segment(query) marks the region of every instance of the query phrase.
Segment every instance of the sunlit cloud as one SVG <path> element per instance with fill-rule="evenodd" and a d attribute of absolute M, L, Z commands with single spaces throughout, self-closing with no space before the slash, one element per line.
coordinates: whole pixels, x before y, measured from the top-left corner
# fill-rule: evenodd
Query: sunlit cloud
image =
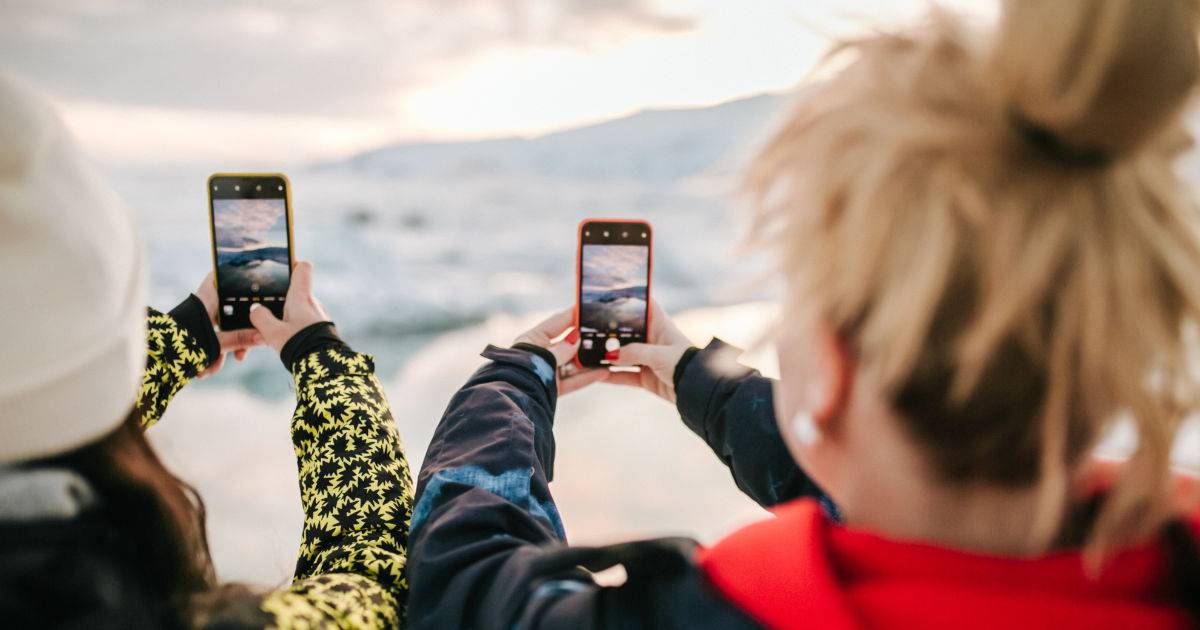
<path fill-rule="evenodd" d="M 106 2 L 67 0 L 18 0 L 0 4 L 0 59 L 62 98 L 146 106 L 313 115 L 362 116 L 394 111 L 402 91 L 435 83 L 456 66 L 507 45 L 583 48 L 606 45 L 633 34 L 686 31 L 691 25 L 689 18 L 658 12 L 641 0 L 407 0 L 403 3 L 344 0 L 337 2 L 296 2 L 281 0 L 240 0 L 218 3 L 165 3 L 154 0 L 114 0 Z"/>
<path fill-rule="evenodd" d="M 233 250 L 256 247 L 268 243 L 285 242 L 283 237 L 286 233 L 286 223 L 283 219 L 285 206 L 281 199 L 219 199 L 214 201 L 214 224 L 217 237 L 217 247 L 224 250 Z"/>
<path fill-rule="evenodd" d="M 804 77 L 831 40 L 877 23 L 907 19 L 928 9 L 927 0 L 749 0 L 408 0 L 398 3 L 351 0 L 332 2 L 277 0 L 167 3 L 156 0 L 9 0 L 0 4 L 0 66 L 20 73 L 52 94 L 90 152 L 109 163 L 158 164 L 178 162 L 273 164 L 330 159 L 400 140 L 451 140 L 516 135 L 536 135 L 654 107 L 701 106 L 759 93 L 788 90 Z M 952 6 L 986 14 L 992 2 L 949 0 Z"/>
<path fill-rule="evenodd" d="M 583 266 L 584 292 L 595 292 L 606 291 L 634 286 L 644 285 L 648 274 L 648 249 L 642 246 L 632 245 L 586 245 L 583 254 Z"/>

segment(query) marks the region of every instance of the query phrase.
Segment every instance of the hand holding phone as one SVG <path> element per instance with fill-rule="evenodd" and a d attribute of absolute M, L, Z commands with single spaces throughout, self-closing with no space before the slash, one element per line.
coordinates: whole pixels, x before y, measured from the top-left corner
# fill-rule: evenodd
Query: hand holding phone
<path fill-rule="evenodd" d="M 272 310 L 261 304 L 255 304 L 249 315 L 252 324 L 268 345 L 278 353 L 295 334 L 314 324 L 330 320 L 323 306 L 313 293 L 313 267 L 310 262 L 302 261 L 295 266 L 282 318 L 278 318 L 273 314 Z"/>
<path fill-rule="evenodd" d="M 261 334 L 252 329 L 239 329 L 230 331 L 218 331 L 216 334 L 220 348 L 218 356 L 212 361 L 208 367 L 199 374 L 198 378 L 203 379 L 214 375 L 222 369 L 227 354 L 233 353 L 235 360 L 239 362 L 243 361 L 247 353 L 251 348 L 262 345 L 266 342 Z M 217 295 L 215 278 L 213 272 L 209 272 L 202 281 L 197 289 L 195 294 L 204 306 L 209 320 L 214 327 L 217 323 L 217 314 L 219 303 Z"/>
<path fill-rule="evenodd" d="M 620 366 L 641 366 L 640 372 L 613 372 L 606 381 L 610 383 L 642 388 L 672 403 L 676 401 L 674 386 L 675 370 L 683 355 L 693 344 L 689 338 L 680 331 L 657 302 L 651 301 L 652 323 L 646 343 L 636 343 L 623 347 L 613 365 Z"/>
<path fill-rule="evenodd" d="M 648 222 L 637 220 L 588 219 L 580 223 L 577 259 L 577 290 L 576 327 L 580 335 L 580 347 L 576 361 L 581 367 L 592 368 L 614 365 L 622 347 L 629 344 L 645 342 L 651 318 L 650 295 L 652 256 L 652 232 Z"/>
<path fill-rule="evenodd" d="M 208 181 L 211 238 L 218 298 L 217 320 L 222 331 L 251 328 L 249 313 L 252 304 L 260 304 L 268 308 L 278 317 L 282 317 L 294 262 L 290 184 L 283 174 L 213 174 Z"/>
<path fill-rule="evenodd" d="M 558 394 L 562 396 L 606 379 L 611 375 L 607 369 L 571 370 L 574 366 L 573 361 L 579 346 L 578 330 L 573 329 L 574 308 L 568 308 L 549 317 L 518 337 L 514 343 L 527 343 L 548 349 L 554 356 L 556 361 Z M 570 329 L 570 333 L 563 336 Z"/>

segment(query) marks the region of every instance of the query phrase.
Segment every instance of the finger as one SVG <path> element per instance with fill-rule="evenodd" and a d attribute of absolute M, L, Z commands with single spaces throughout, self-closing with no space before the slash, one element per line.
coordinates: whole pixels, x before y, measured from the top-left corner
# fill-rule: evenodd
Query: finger
<path fill-rule="evenodd" d="M 252 324 L 262 335 L 265 339 L 273 337 L 275 333 L 285 326 L 270 310 L 257 302 L 251 306 L 249 318 Z"/>
<path fill-rule="evenodd" d="M 230 331 L 218 331 L 217 335 L 220 346 L 225 352 L 251 348 L 259 345 L 263 345 L 265 341 L 257 330 L 250 328 Z"/>
<path fill-rule="evenodd" d="M 210 271 L 201 282 L 194 293 L 204 306 L 206 312 L 210 320 L 215 324 L 216 320 L 218 305 L 218 296 L 214 277 L 212 272 Z"/>
<path fill-rule="evenodd" d="M 296 264 L 292 272 L 289 288 L 286 299 L 288 300 L 304 298 L 312 294 L 313 286 L 313 267 L 311 263 L 307 261 L 301 261 Z"/>
<path fill-rule="evenodd" d="M 657 301 L 651 300 L 651 324 L 648 342 L 652 344 L 673 345 L 684 343 L 691 346 L 690 340 L 679 329 L 675 323 Z"/>
<path fill-rule="evenodd" d="M 234 351 L 234 357 L 237 362 L 243 362 L 247 353 L 247 349 L 240 349 Z"/>
<path fill-rule="evenodd" d="M 216 285 L 214 275 L 212 271 L 209 271 L 201 281 L 196 292 L 198 295 L 202 295 L 207 291 L 211 291 L 215 292 Z"/>
<path fill-rule="evenodd" d="M 531 330 L 545 335 L 547 340 L 552 339 L 558 336 L 574 323 L 574 309 L 571 307 L 556 313 L 547 318 L 538 324 Z"/>
<path fill-rule="evenodd" d="M 571 308 L 555 313 L 519 336 L 515 342 L 524 342 L 545 347 L 550 345 L 574 324 L 574 312 Z"/>
<path fill-rule="evenodd" d="M 219 372 L 223 365 L 225 357 L 224 353 L 220 353 L 210 366 L 201 372 L 198 376 L 198 378 L 203 379 L 214 375 Z"/>
<path fill-rule="evenodd" d="M 643 387 L 642 374 L 638 372 L 610 372 L 605 382 L 609 384 L 636 387 L 640 388 Z"/>
<path fill-rule="evenodd" d="M 577 334 L 570 334 L 567 338 L 560 342 L 552 345 L 548 348 L 555 357 L 557 366 L 561 366 L 572 360 L 576 356 L 579 346 L 579 338 Z"/>
<path fill-rule="evenodd" d="M 614 365 L 625 366 L 644 366 L 654 369 L 660 369 L 666 366 L 673 351 L 669 346 L 638 343 L 622 346 L 619 350 L 619 354 L 613 362 Z"/>
<path fill-rule="evenodd" d="M 584 388 L 595 383 L 607 380 L 612 373 L 605 369 L 590 369 L 575 374 L 570 377 L 561 380 L 559 384 L 559 392 L 561 396 Z"/>

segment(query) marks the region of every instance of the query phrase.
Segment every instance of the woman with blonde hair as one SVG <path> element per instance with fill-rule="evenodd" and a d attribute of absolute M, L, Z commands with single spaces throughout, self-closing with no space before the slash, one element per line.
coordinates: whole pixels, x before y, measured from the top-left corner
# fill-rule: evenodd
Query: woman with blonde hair
<path fill-rule="evenodd" d="M 781 377 L 775 384 L 731 362 L 731 350 L 719 342 L 697 351 L 660 315 L 650 344 L 622 348 L 621 363 L 643 366 L 641 374 L 588 374 L 557 381 L 546 365 L 570 360 L 573 342 L 548 343 L 569 326 L 569 315 L 550 320 L 512 349 L 484 352 L 491 359 L 450 403 L 419 476 L 410 547 L 410 615 L 415 627 L 938 627 L 1177 628 L 1195 625 L 1200 611 L 1200 518 L 1194 481 L 1172 474 L 1170 454 L 1180 424 L 1197 407 L 1197 331 L 1200 324 L 1200 217 L 1193 194 L 1172 169 L 1189 140 L 1182 118 L 1200 73 L 1196 4 L 1191 0 L 1009 0 L 992 35 L 977 38 L 956 19 L 940 12 L 920 28 L 844 42 L 831 58 L 839 67 L 801 92 L 794 109 L 751 166 L 747 182 L 756 204 L 754 237 L 777 251 L 787 291 L 777 336 Z M 683 419 L 730 466 L 738 485 L 777 515 L 706 548 L 675 538 L 587 550 L 562 546 L 563 532 L 548 487 L 555 452 L 551 430 L 556 394 L 596 380 L 641 386 L 677 403 Z M 1120 466 L 1099 466 L 1092 455 L 1097 442 L 1122 418 L 1137 429 L 1137 448 Z M 582 570 L 623 563 L 629 576 L 624 586 L 600 587 Z"/>

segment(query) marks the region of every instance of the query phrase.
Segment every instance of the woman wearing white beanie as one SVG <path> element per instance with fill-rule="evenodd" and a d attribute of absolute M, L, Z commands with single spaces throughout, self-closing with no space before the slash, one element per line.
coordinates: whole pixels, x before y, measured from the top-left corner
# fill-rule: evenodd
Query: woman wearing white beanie
<path fill-rule="evenodd" d="M 401 623 L 406 586 L 402 576 L 412 487 L 405 457 L 370 357 L 353 351 L 342 341 L 312 292 L 312 266 L 301 262 L 294 270 L 283 321 L 261 308 L 251 314 L 257 331 L 218 333 L 213 329 L 216 297 L 211 278 L 169 314 L 146 310 L 141 242 L 128 212 L 89 167 L 47 102 L 26 86 L 0 72 L 0 330 L 0 529 L 0 627 L 129 628 L 395 627 Z M 306 524 L 294 581 L 282 591 L 259 592 L 240 586 L 217 587 L 206 540 L 203 505 L 193 490 L 166 470 L 141 432 L 160 418 L 168 402 L 192 377 L 219 369 L 226 351 L 242 356 L 249 347 L 265 343 L 276 350 L 294 376 L 298 402 L 292 425 Z"/>

